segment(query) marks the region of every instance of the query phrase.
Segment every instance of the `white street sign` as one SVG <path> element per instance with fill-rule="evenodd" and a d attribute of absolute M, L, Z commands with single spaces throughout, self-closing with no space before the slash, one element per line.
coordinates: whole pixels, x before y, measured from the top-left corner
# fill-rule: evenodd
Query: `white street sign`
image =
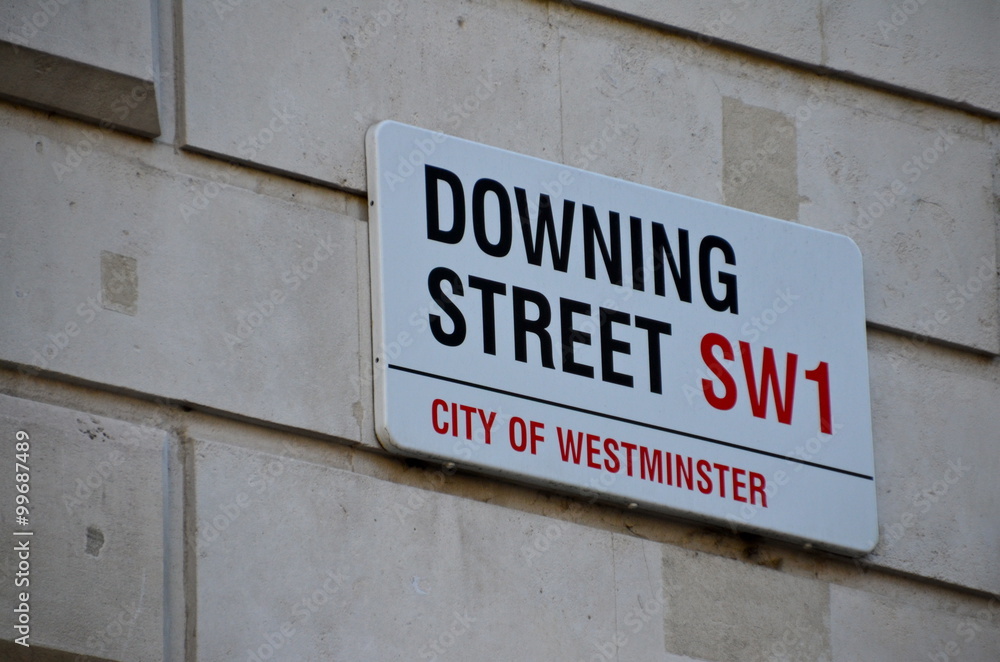
<path fill-rule="evenodd" d="M 856 555 L 870 551 L 878 540 L 861 255 L 849 238 L 396 123 L 381 122 L 367 136 L 376 432 L 387 450 L 559 489 L 563 492 L 719 524 Z"/>

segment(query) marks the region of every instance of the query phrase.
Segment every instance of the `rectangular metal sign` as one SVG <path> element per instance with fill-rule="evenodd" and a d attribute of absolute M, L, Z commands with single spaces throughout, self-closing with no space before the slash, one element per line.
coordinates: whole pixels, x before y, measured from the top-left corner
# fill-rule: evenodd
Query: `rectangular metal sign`
<path fill-rule="evenodd" d="M 392 122 L 371 127 L 367 137 L 376 432 L 385 449 L 606 501 L 691 518 L 855 554 L 869 552 L 878 540 L 861 255 L 849 238 Z"/>

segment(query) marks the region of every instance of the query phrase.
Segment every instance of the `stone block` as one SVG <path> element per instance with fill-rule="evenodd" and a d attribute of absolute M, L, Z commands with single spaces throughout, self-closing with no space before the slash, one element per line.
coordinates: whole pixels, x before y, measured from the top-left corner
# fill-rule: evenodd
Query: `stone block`
<path fill-rule="evenodd" d="M 563 164 L 707 200 L 721 202 L 722 147 L 721 108 L 718 92 L 712 81 L 717 58 L 697 59 L 703 49 L 676 38 L 624 23 L 604 23 L 578 11 L 553 9 L 553 20 L 560 30 L 560 70 L 565 81 L 562 91 Z"/>
<path fill-rule="evenodd" d="M 394 119 L 552 160 L 560 159 L 558 41 L 548 23 L 545 4 L 508 0 L 477 2 L 411 3 L 395 0 L 374 4 L 361 2 L 329 3 L 312 0 L 284 0 L 276 4 L 184 2 L 186 145 L 190 148 L 355 191 L 366 190 L 364 142 L 365 131 L 379 120 Z M 220 59 L 220 48 L 233 55 Z"/>
<path fill-rule="evenodd" d="M 655 543 L 282 456 L 201 439 L 196 444 L 198 659 L 437 659 L 562 659 L 571 660 L 660 659 L 664 653 L 659 545 Z"/>
<path fill-rule="evenodd" d="M 686 33 L 685 39 L 704 50 L 716 43 L 729 43 L 784 60 L 791 60 L 809 67 L 822 67 L 888 87 L 906 89 L 910 94 L 935 96 L 996 114 L 1000 111 L 1000 46 L 994 37 L 1000 24 L 1000 10 L 989 0 L 978 0 L 957 5 L 915 0 L 880 5 L 861 1 L 838 2 L 774 0 L 764 3 L 751 3 L 741 0 L 688 1 L 664 3 L 653 0 L 590 0 L 578 4 Z"/>
<path fill-rule="evenodd" d="M 798 123 L 800 222 L 853 237 L 864 255 L 866 312 L 869 322 L 907 334 L 917 334 L 984 353 L 1000 354 L 1000 332 L 996 270 L 997 239 L 992 184 L 993 150 L 983 134 L 983 122 L 967 116 L 925 108 L 909 117 L 898 104 L 883 105 L 877 96 L 860 102 L 848 95 L 831 94 L 813 109 L 808 121 Z"/>
<path fill-rule="evenodd" d="M 863 659 L 898 660 L 992 662 L 1000 649 L 1000 600 L 967 599 L 960 607 L 929 609 L 898 598 L 878 595 L 850 588 L 833 585 L 830 589 L 830 617 L 834 662 L 847 662 Z"/>
<path fill-rule="evenodd" d="M 154 35 L 152 2 L 140 2 L 89 0 L 38 0 L 30 2 L 0 2 L 0 24 L 7 28 L 0 36 L 0 97 L 148 136 L 160 134 L 155 82 L 157 78 L 153 39 Z"/>
<path fill-rule="evenodd" d="M 802 578 L 775 570 L 693 551 L 665 548 L 663 570 L 669 605 L 665 620 L 666 648 L 673 653 L 720 662 L 752 662 L 777 659 L 806 659 L 818 662 L 831 660 L 829 625 L 829 587 L 823 582 Z"/>
<path fill-rule="evenodd" d="M 0 394 L 0 427 L 9 468 L 0 479 L 0 491 L 8 501 L 0 516 L 9 544 L 3 546 L 0 594 L 5 605 L 16 605 L 20 591 L 29 593 L 30 635 L 29 643 L 117 661 L 151 661 L 163 659 L 165 606 L 164 503 L 164 451 L 169 439 L 164 431 Z M 15 434 L 20 430 L 28 435 L 29 496 L 27 526 L 15 522 Z M 28 541 L 28 570 L 19 566 L 21 560 L 13 548 L 23 540 Z M 28 584 L 17 589 L 15 579 L 24 571 Z M 17 636 L 8 624 L 2 636 L 9 640 Z M 11 531 L 31 531 L 33 536 L 10 536 Z"/>
<path fill-rule="evenodd" d="M 724 97 L 722 101 L 723 109 L 723 156 L 725 164 L 723 179 L 725 204 L 783 220 L 797 220 L 799 201 L 797 169 L 796 119 L 770 109 L 747 105 L 736 99 Z"/>
<path fill-rule="evenodd" d="M 665 3 L 654 0 L 589 0 L 581 4 L 589 5 L 643 21 L 689 32 L 691 42 L 702 48 L 721 42 L 735 43 L 785 58 L 807 62 L 818 62 L 821 58 L 822 32 L 818 17 L 820 9 L 820 1 L 800 2 L 793 0 L 770 0 L 760 3 L 743 0 L 710 0 L 706 2 L 685 1 Z"/>
<path fill-rule="evenodd" d="M 884 567 L 985 592 L 1000 594 L 1000 550 L 995 542 L 1000 538 L 1000 525 L 996 517 L 996 505 L 1000 500 L 1000 488 L 992 477 L 1000 473 L 1000 458 L 995 451 L 1000 426 L 999 391 L 992 360 L 961 354 L 925 343 L 873 332 L 870 342 L 873 422 L 880 530 L 879 544 L 867 560 Z"/>
<path fill-rule="evenodd" d="M 153 67 L 153 26 L 152 3 L 145 0 L 137 2 L 126 0 L 37 0 L 33 2 L 17 2 L 6 0 L 0 4 L 0 23 L 7 28 L 0 38 L 19 47 L 33 49 L 81 63 L 139 78 L 149 78 Z"/>
<path fill-rule="evenodd" d="M 5 235 L 1 273 L 0 357 L 6 361 L 152 397 L 190 403 L 244 417 L 374 444 L 373 433 L 363 423 L 364 410 L 371 410 L 371 381 L 361 375 L 362 355 L 370 356 L 370 342 L 361 343 L 359 298 L 368 299 L 367 273 L 359 273 L 358 253 L 367 254 L 367 225 L 339 213 L 295 202 L 251 191 L 236 172 L 220 165 L 216 171 L 177 172 L 178 163 L 170 158 L 161 163 L 158 149 L 124 137 L 71 125 L 42 127 L 16 112 L 23 125 L 0 127 L 2 163 L 6 191 L 0 222 Z"/>
<path fill-rule="evenodd" d="M 869 322 L 904 333 L 921 335 L 986 353 L 1000 353 L 1000 315 L 995 267 L 997 241 L 992 176 L 994 152 L 987 123 L 964 113 L 944 110 L 804 73 L 798 75 L 760 60 L 734 58 L 714 48 L 693 49 L 686 39 L 623 23 L 601 24 L 575 9 L 553 10 L 553 21 L 561 34 L 562 71 L 575 82 L 564 90 L 564 154 L 568 164 L 660 188 L 766 214 L 851 236 L 863 251 L 866 282 L 866 312 Z M 574 112 L 585 103 L 593 112 Z"/>
<path fill-rule="evenodd" d="M 903 0 L 898 2 L 877 4 L 854 0 L 850 2 L 825 2 L 823 30 L 824 64 L 830 68 L 917 92 L 932 95 L 985 110 L 995 115 L 1000 112 L 1000 45 L 996 38 L 1000 23 L 1000 7 L 989 0 L 972 0 L 961 3 L 942 3 L 925 0 Z"/>

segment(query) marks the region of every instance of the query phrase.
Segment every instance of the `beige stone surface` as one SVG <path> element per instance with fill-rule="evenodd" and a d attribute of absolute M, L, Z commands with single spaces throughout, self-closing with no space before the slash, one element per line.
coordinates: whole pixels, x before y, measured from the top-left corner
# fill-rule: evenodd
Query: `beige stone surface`
<path fill-rule="evenodd" d="M 830 592 L 832 635 L 834 662 L 845 662 L 863 659 L 909 660 L 992 662 L 1000 649 L 1000 599 L 970 599 L 961 604 L 941 604 L 938 609 L 929 609 L 900 599 L 833 585 Z"/>
<path fill-rule="evenodd" d="M 369 408 L 371 385 L 361 374 L 371 350 L 367 324 L 358 317 L 369 286 L 358 255 L 367 255 L 367 225 L 345 214 L 344 195 L 326 192 L 315 200 L 322 206 L 299 203 L 297 194 L 308 199 L 317 194 L 306 187 L 282 188 L 281 197 L 266 194 L 274 184 L 222 164 L 203 165 L 199 156 L 176 160 L 173 151 L 72 122 L 48 124 L 11 110 L 0 123 L 4 202 L 0 212 L 3 239 L 0 266 L 0 358 L 22 366 L 159 398 L 165 398 L 285 426 L 307 429 L 355 442 L 376 443 L 364 417 Z"/>
<path fill-rule="evenodd" d="M 151 71 L 154 65 L 152 3 L 146 0 L 136 2 L 127 0 L 40 0 L 32 2 L 5 0 L 0 3 L 0 39 L 20 47 L 38 50 L 74 61 L 139 78 L 152 79 Z"/>
<path fill-rule="evenodd" d="M 995 452 L 1000 438 L 1000 386 L 997 375 L 997 361 L 936 347 L 922 341 L 906 340 L 872 331 L 870 359 L 872 378 L 873 421 L 880 529 L 880 543 L 867 560 L 878 565 L 994 594 L 1000 594 L 1000 546 L 1000 523 L 995 515 L 1000 489 L 993 477 L 1000 472 L 1000 456 Z"/>
<path fill-rule="evenodd" d="M 614 658 L 636 660 L 662 657 L 664 650 L 659 546 L 653 543 L 524 512 L 365 476 L 326 466 L 201 439 L 195 445 L 197 547 L 198 659 L 248 658 L 253 650 L 263 656 L 273 649 L 286 659 L 602 659 L 605 650 Z"/>
<path fill-rule="evenodd" d="M 956 308 L 963 287 L 995 256 L 996 234 L 992 196 L 993 148 L 980 119 L 845 82 L 832 82 L 805 71 L 665 33 L 631 21 L 614 21 L 578 7 L 497 0 L 493 2 L 330 9 L 299 0 L 267 14 L 248 4 L 222 11 L 202 3 L 185 8 L 186 144 L 192 148 L 355 191 L 365 191 L 363 132 L 379 119 L 395 119 L 590 170 L 851 235 L 864 251 L 869 321 L 881 326 L 991 353 L 1000 353 L 996 277 L 986 278 L 980 304 Z M 805 15 L 739 6 L 748 16 L 781 15 L 768 26 L 787 36 L 782 20 L 808 26 L 818 7 Z M 214 54 L 224 43 L 244 54 L 232 68 Z M 950 317 L 947 326 L 932 323 L 942 306 Z M 283 46 L 292 36 L 301 47 L 291 55 Z M 446 58 L 454 67 L 440 68 L 441 57 L 454 51 L 464 56 Z M 243 36 L 259 33 L 268 37 L 251 45 Z M 329 101 L 319 90 L 343 90 Z M 705 10 L 711 14 L 728 8 L 718 2 Z M 500 56 L 515 44 L 536 44 Z M 779 124 L 793 130 L 770 135 Z M 641 16 L 646 9 L 619 10 Z M 436 44 L 433 52 L 414 42 Z"/>
<path fill-rule="evenodd" d="M 785 220 L 797 220 L 799 205 L 797 146 L 795 119 L 770 109 L 745 104 L 734 98 L 724 97 L 722 101 L 723 109 L 723 156 L 725 164 L 723 178 L 724 201 L 728 205 Z"/>
<path fill-rule="evenodd" d="M 0 425 L 7 469 L 0 478 L 0 491 L 6 498 L 0 517 L 7 541 L 0 556 L 0 595 L 10 615 L 23 591 L 29 593 L 30 643 L 116 660 L 154 661 L 163 659 L 166 585 L 165 569 L 169 567 L 165 551 L 165 507 L 164 460 L 168 437 L 165 431 L 0 394 Z M 18 431 L 28 434 L 28 526 L 15 523 L 15 484 L 15 453 L 15 436 Z M 28 540 L 27 571 L 20 567 L 22 552 L 13 551 L 22 540 Z M 6 615 L 3 639 L 14 640 L 13 619 Z M 31 537 L 12 537 L 12 531 L 32 531 Z M 27 580 L 27 584 L 15 586 L 17 579 Z"/>
<path fill-rule="evenodd" d="M 395 119 L 548 159 L 560 159 L 558 40 L 548 23 L 545 4 L 517 1 L 410 3 L 404 1 L 331 3 L 314 0 L 287 0 L 265 4 L 244 3 L 221 11 L 212 3 L 184 2 L 185 109 L 186 146 L 355 191 L 365 191 L 364 133 L 379 120 Z"/>
<path fill-rule="evenodd" d="M 721 662 L 741 662 L 778 659 L 806 659 L 818 662 L 831 660 L 829 587 L 826 583 L 798 577 L 767 568 L 753 566 L 737 561 L 686 550 L 672 550 L 665 553 L 663 565 L 664 583 L 670 587 L 670 609 L 666 616 L 666 642 L 668 650 L 685 655 Z"/>
<path fill-rule="evenodd" d="M 995 36 L 1000 20 L 997 4 L 984 0 L 956 4 L 919 0 L 875 4 L 858 0 L 848 2 L 771 0 L 760 4 L 737 0 L 684 1 L 665 3 L 654 0 L 589 0 L 585 5 L 687 33 L 692 49 L 725 42 L 809 67 L 819 67 L 871 81 L 874 85 L 893 86 L 915 95 L 933 95 L 956 103 L 967 104 L 996 115 L 1000 110 L 1000 51 Z"/>
<path fill-rule="evenodd" d="M 83 119 L 104 126 L 112 125 L 145 136 L 160 135 L 160 125 L 156 84 L 160 77 L 153 2 L 130 2 L 123 0 L 41 0 L 29 2 L 0 1 L 0 97 Z"/>

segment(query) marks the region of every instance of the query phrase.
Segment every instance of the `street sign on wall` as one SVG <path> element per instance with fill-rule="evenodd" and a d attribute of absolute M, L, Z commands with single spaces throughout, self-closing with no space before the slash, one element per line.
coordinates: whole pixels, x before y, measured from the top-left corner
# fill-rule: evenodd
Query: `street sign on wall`
<path fill-rule="evenodd" d="M 682 516 L 855 554 L 869 552 L 878 540 L 861 257 L 849 238 L 392 122 L 370 128 L 367 141 L 376 431 L 381 444 L 390 451 L 553 488 L 576 495 Z"/>

